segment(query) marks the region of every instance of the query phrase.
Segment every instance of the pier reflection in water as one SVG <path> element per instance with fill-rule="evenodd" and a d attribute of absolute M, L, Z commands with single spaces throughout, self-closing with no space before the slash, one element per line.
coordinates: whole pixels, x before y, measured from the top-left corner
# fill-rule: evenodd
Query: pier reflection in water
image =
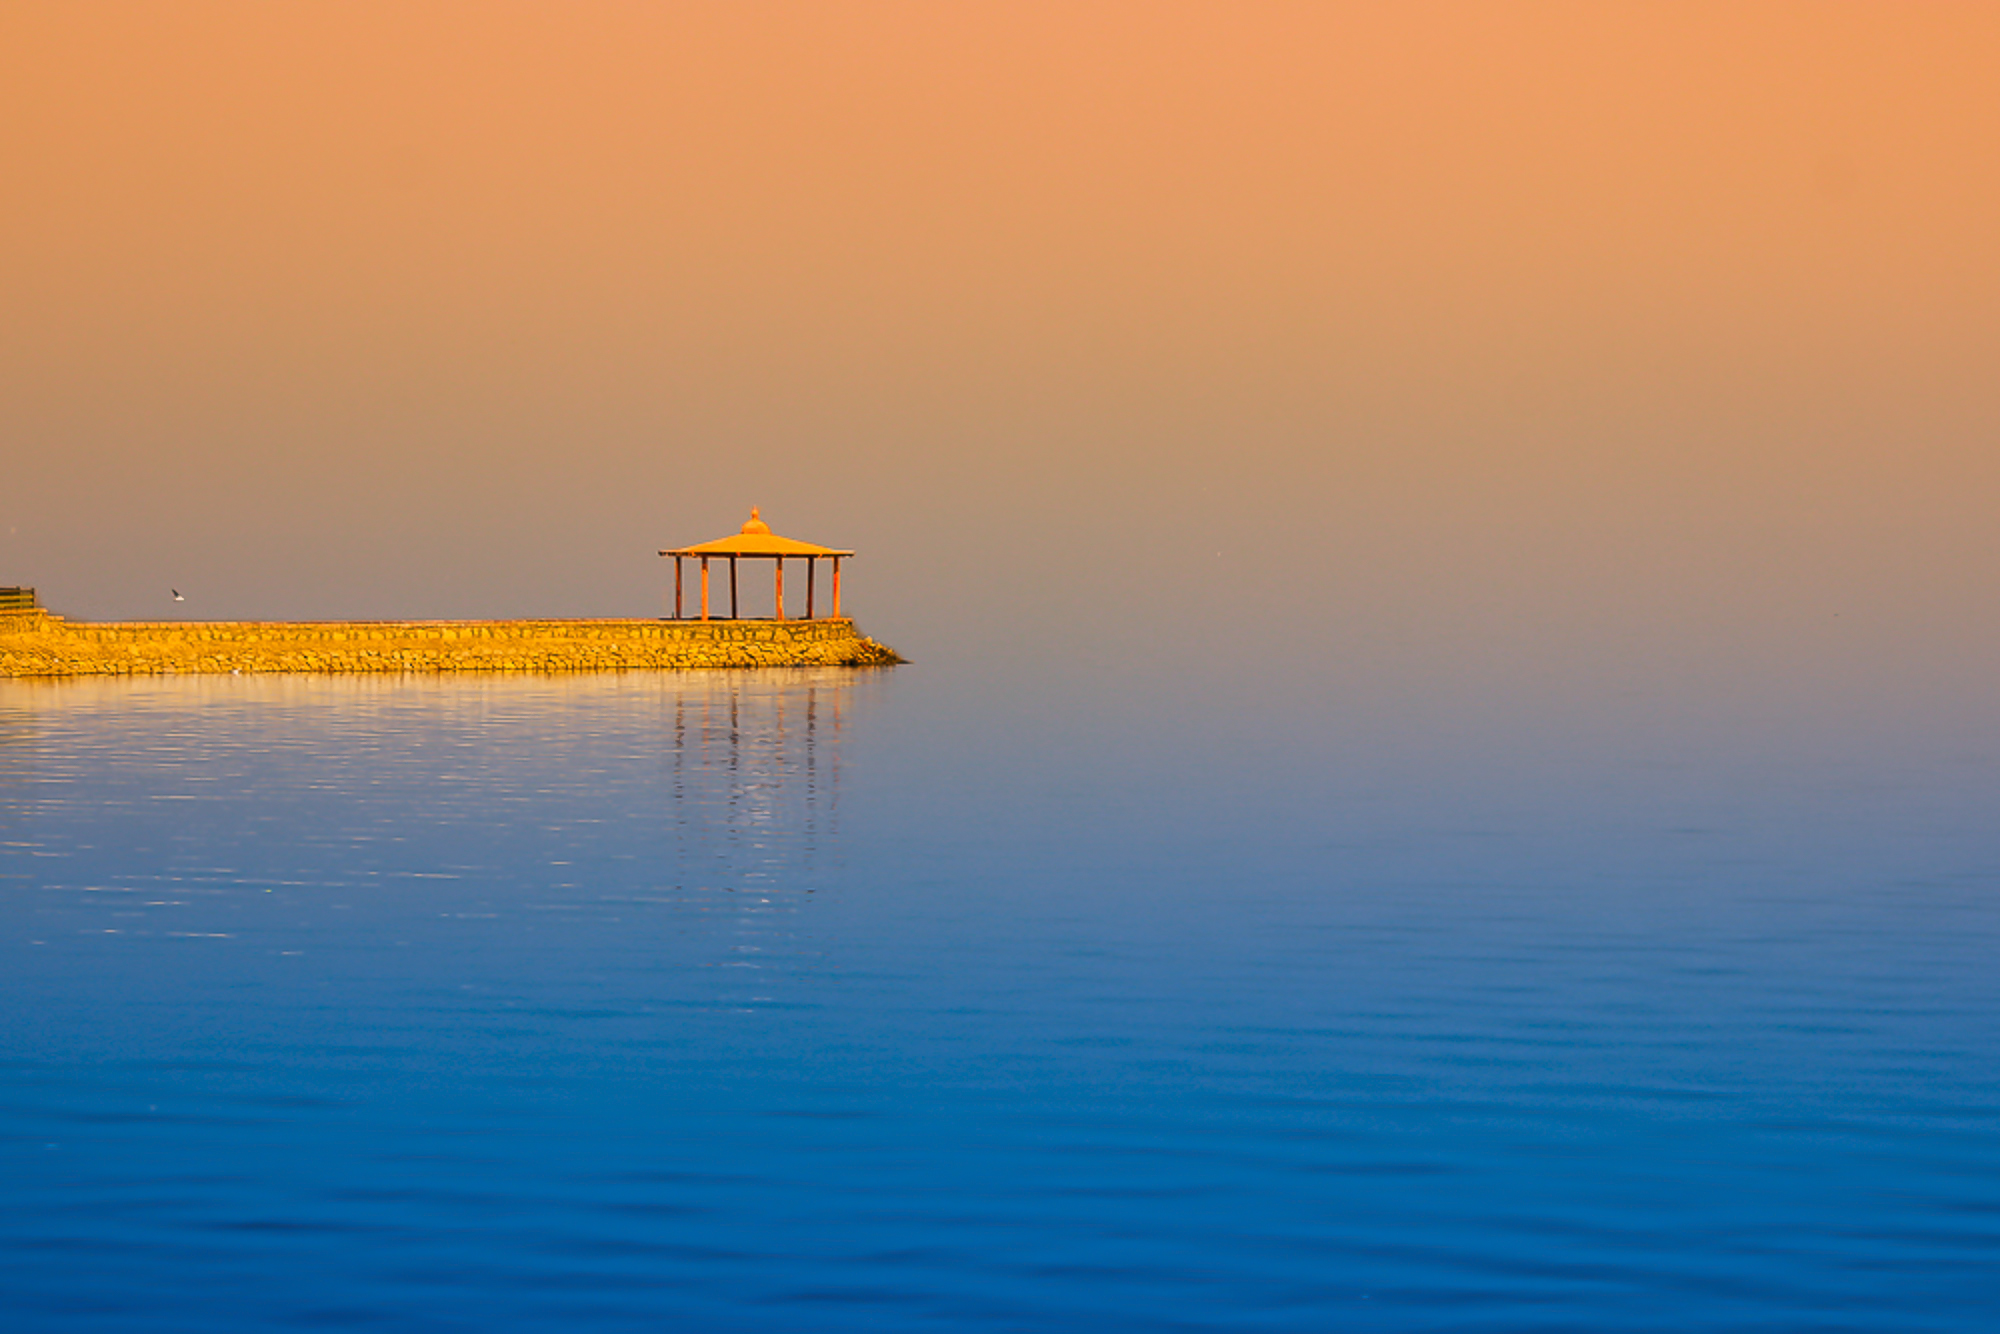
<path fill-rule="evenodd" d="M 811 879 L 838 830 L 842 733 L 855 677 L 851 671 L 829 669 L 774 673 L 727 673 L 684 678 L 672 695 L 669 816 L 683 892 L 714 891 L 784 894 L 817 890 Z"/>
<path fill-rule="evenodd" d="M 721 981 L 695 1003 L 765 1006 L 779 999 L 772 993 L 820 960 L 820 950 L 800 936 L 798 917 L 841 869 L 839 847 L 841 745 L 858 678 L 842 668 L 697 674 L 675 679 L 666 710 L 670 717 L 664 789 L 671 880 L 662 897 L 682 911 L 706 915 L 721 932 L 709 931 L 709 964 L 742 971 L 740 978 Z M 782 952 L 787 966 L 773 975 L 764 956 Z"/>
<path fill-rule="evenodd" d="M 376 1037 L 408 1028 L 411 1009 L 434 1010 L 441 989 L 487 996 L 516 1018 L 578 1004 L 707 1009 L 765 1002 L 774 984 L 717 973 L 783 947 L 806 971 L 787 976 L 809 986 L 815 949 L 794 948 L 795 917 L 836 871 L 843 739 L 874 674 L 839 668 L 561 676 L 206 678 L 8 683 L 0 711 L 0 799 L 21 893 L 0 907 L 56 954 L 28 961 L 54 975 L 113 999 L 147 969 L 174 973 L 187 959 L 142 952 L 142 942 L 197 939 L 235 942 L 195 973 L 196 992 L 148 997 L 147 1014 L 184 1004 L 232 1004 L 205 992 L 236 963 L 282 958 L 283 976 L 249 968 L 260 988 L 328 969 L 319 982 L 349 992 L 350 1013 Z M 491 1055 L 506 1066 L 521 1054 L 501 1043 Z M 552 1040 L 559 1023 L 527 1025 Z M 432 1016 L 449 1036 L 456 1014 Z"/>
<path fill-rule="evenodd" d="M 0 703 L 0 784 L 24 780 L 29 774 L 32 754 L 31 745 L 35 735 L 33 713 L 17 704 Z"/>

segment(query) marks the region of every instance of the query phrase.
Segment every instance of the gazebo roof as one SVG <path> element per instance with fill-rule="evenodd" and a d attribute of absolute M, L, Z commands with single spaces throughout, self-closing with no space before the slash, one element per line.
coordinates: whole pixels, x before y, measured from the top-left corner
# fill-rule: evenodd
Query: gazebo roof
<path fill-rule="evenodd" d="M 775 535 L 761 519 L 757 508 L 753 506 L 750 517 L 738 534 L 691 546 L 660 551 L 661 556 L 744 556 L 785 557 L 853 556 L 853 551 L 827 547 Z"/>

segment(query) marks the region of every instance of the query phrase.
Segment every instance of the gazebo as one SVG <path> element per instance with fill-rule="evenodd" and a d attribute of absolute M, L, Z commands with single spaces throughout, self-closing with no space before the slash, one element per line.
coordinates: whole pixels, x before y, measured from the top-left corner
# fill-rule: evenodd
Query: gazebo
<path fill-rule="evenodd" d="M 738 615 L 738 562 L 742 559 L 771 559 L 774 565 L 774 619 L 784 621 L 784 565 L 787 558 L 803 558 L 806 563 L 806 620 L 815 619 L 816 566 L 820 557 L 832 560 L 831 617 L 841 617 L 841 560 L 856 553 L 777 536 L 761 519 L 759 510 L 753 506 L 750 517 L 738 534 L 692 546 L 662 551 L 658 554 L 675 560 L 674 619 L 684 619 L 684 558 L 698 559 L 700 575 L 700 620 L 710 620 L 710 560 L 727 559 L 729 574 L 729 619 L 741 619 Z"/>

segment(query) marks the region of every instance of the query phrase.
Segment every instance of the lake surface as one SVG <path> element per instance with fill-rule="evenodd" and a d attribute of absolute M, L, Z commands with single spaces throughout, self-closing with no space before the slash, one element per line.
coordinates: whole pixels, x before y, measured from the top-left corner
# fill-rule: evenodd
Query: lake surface
<path fill-rule="evenodd" d="M 1993 1330 L 2000 1321 L 2000 755 L 1991 728 L 1754 728 L 1689 713 L 1625 727 L 1512 728 L 1339 698 L 1275 700 L 988 681 L 977 690 L 923 665 L 891 671 L 374 680 L 290 678 L 0 684 L 0 1315 L 12 1330 L 203 1330 L 360 1326 L 400 1330 Z"/>

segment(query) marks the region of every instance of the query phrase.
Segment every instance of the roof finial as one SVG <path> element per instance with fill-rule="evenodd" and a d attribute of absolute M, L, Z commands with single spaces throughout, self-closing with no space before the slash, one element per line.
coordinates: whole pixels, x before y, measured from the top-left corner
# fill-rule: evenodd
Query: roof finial
<path fill-rule="evenodd" d="M 759 508 L 753 505 L 750 519 L 743 526 L 742 533 L 768 535 L 772 532 L 770 527 L 761 520 Z"/>

